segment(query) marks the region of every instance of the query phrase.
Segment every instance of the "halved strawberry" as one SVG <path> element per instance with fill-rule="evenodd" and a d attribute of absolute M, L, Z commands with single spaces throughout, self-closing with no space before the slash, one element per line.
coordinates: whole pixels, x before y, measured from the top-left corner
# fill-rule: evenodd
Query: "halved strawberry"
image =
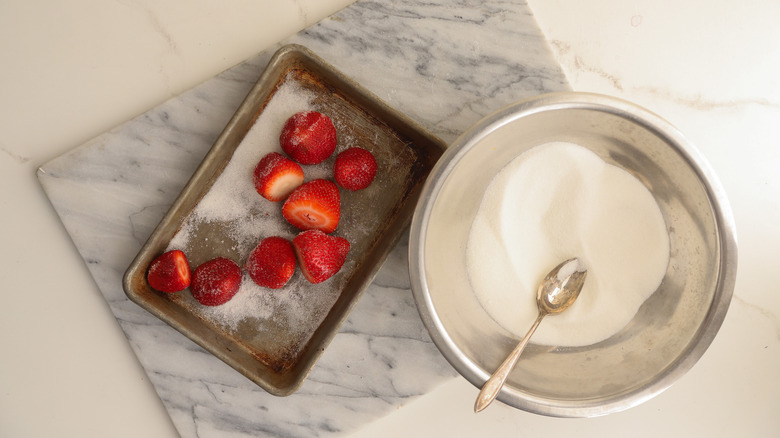
<path fill-rule="evenodd" d="M 232 299 L 239 289 L 242 279 L 242 272 L 240 267 L 233 261 L 227 258 L 222 257 L 218 257 L 202 264 L 195 269 L 192 276 L 192 282 L 190 288 L 193 297 L 200 303 L 206 306 L 217 306 L 225 303 Z"/>
<path fill-rule="evenodd" d="M 274 202 L 280 201 L 287 197 L 292 191 L 303 183 L 304 179 L 304 173 L 300 165 L 279 153 L 275 152 L 271 152 L 263 157 L 257 164 L 253 173 L 253 182 L 258 193 L 265 198 Z"/>
<path fill-rule="evenodd" d="M 344 263 L 350 247 L 349 241 L 341 237 L 328 235 L 318 230 L 310 230 L 299 233 L 292 242 L 303 276 L 311 283 L 321 283 L 334 275 L 340 270 Z"/>
<path fill-rule="evenodd" d="M 284 125 L 280 135 L 280 144 L 284 152 L 297 162 L 305 165 L 318 164 L 332 155 L 337 145 L 337 135 L 335 127 L 329 117 L 317 111 L 302 111 L 291 116 Z"/>
<path fill-rule="evenodd" d="M 323 179 L 316 179 L 305 183 L 299 187 L 289 195 L 282 208 L 282 214 L 289 223 L 302 230 L 317 229 L 325 233 L 332 233 L 338 225 L 340 217 L 340 193 L 337 185 L 331 181 Z"/>
<path fill-rule="evenodd" d="M 292 244 L 287 240 L 281 237 L 273 236 L 264 239 L 254 248 L 248 257 L 245 267 L 251 278 L 260 286 L 276 289 L 283 287 L 289 280 L 295 272 L 296 264 L 296 259 Z"/>
<path fill-rule="evenodd" d="M 155 258 L 150 265 L 147 274 L 147 279 L 151 287 L 162 292 L 171 293 L 180 291 L 188 287 L 191 281 L 191 272 L 189 263 L 185 254 L 179 250 L 171 250 Z"/>
<path fill-rule="evenodd" d="M 377 171 L 377 163 L 375 158 L 371 152 L 365 149 L 358 147 L 352 147 L 341 152 L 337 155 L 334 165 L 334 179 L 342 188 L 352 191 L 360 190 L 369 186 L 375 178 Z"/>

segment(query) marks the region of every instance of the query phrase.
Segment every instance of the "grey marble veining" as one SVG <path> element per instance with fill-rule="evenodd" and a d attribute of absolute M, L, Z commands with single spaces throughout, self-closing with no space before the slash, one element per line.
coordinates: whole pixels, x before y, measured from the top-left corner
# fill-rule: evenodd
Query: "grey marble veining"
<path fill-rule="evenodd" d="M 419 2 L 406 0 L 394 2 L 359 2 L 290 39 L 305 45 L 317 53 L 326 53 L 328 61 L 392 106 L 399 109 L 447 142 L 454 140 L 463 130 L 484 116 L 518 99 L 548 91 L 569 90 L 568 85 L 526 3 L 513 1 L 451 1 Z"/>
<path fill-rule="evenodd" d="M 432 343 L 419 318 L 409 288 L 405 240 L 398 245 L 298 392 L 286 398 L 272 397 L 250 381 L 127 299 L 120 284 L 124 271 L 181 190 L 271 57 L 273 48 L 40 167 L 40 181 L 182 436 L 188 437 L 251 436 L 335 436 L 354 431 L 456 375 Z M 358 2 L 283 42 L 303 44 L 388 103 L 448 142 L 485 115 L 513 101 L 541 93 L 569 89 L 527 5 L 513 1 L 359 1 Z"/>

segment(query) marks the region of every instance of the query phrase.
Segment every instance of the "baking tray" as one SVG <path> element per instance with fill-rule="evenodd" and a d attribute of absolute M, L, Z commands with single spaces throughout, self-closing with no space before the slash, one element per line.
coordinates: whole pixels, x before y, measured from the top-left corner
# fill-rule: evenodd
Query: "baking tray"
<path fill-rule="evenodd" d="M 424 181 L 446 145 L 302 46 L 289 44 L 279 49 L 180 194 L 126 271 L 123 281 L 124 290 L 130 299 L 174 328 L 272 394 L 280 396 L 290 395 L 298 389 L 400 237 L 406 232 Z M 281 203 L 272 203 L 260 197 L 239 200 L 245 209 L 227 219 L 204 219 L 198 216 L 209 199 L 225 195 L 216 188 L 226 185 L 219 180 L 250 181 L 255 162 L 240 164 L 255 153 L 256 160 L 270 150 L 281 152 L 280 146 L 263 140 L 262 129 L 271 130 L 265 137 L 278 139 L 281 124 L 296 108 L 280 100 L 292 93 L 306 96 L 307 105 L 330 116 L 337 128 L 339 140 L 337 151 L 328 161 L 311 169 L 304 168 L 307 178 L 326 177 L 336 154 L 347 147 L 360 146 L 373 151 L 380 169 L 370 188 L 355 192 L 342 191 L 342 218 L 334 234 L 349 238 L 351 248 L 345 265 L 337 275 L 318 285 L 310 285 L 298 270 L 285 288 L 274 291 L 253 286 L 245 273 L 241 290 L 232 301 L 241 313 L 227 324 L 222 310 L 199 305 L 186 290 L 171 295 L 155 291 L 147 283 L 146 270 L 156 256 L 172 248 L 184 249 L 193 269 L 201 263 L 217 256 L 229 257 L 242 266 L 253 246 L 269 233 L 291 238 L 298 232 L 281 217 Z M 236 224 L 249 224 L 258 231 L 250 236 L 235 233 Z"/>

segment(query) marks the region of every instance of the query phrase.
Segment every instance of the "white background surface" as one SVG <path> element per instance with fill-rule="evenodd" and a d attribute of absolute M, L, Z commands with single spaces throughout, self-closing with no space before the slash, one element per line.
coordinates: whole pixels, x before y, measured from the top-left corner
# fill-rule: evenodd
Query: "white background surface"
<path fill-rule="evenodd" d="M 190 1 L 0 0 L 0 204 L 3 208 L 0 235 L 0 279 L 3 300 L 0 306 L 0 437 L 72 436 L 153 437 L 177 436 L 171 422 L 117 324 L 35 178 L 37 166 L 189 88 L 351 3 L 345 0 Z M 771 1 L 697 2 L 692 0 L 620 1 L 530 0 L 531 7 L 575 90 L 600 92 L 629 99 L 652 110 L 672 122 L 698 146 L 721 179 L 734 209 L 740 247 L 740 263 L 734 300 L 721 332 L 700 362 L 673 387 L 651 401 L 623 413 L 590 420 L 552 420 L 496 405 L 475 417 L 470 411 L 477 391 L 460 378 L 358 432 L 357 436 L 488 436 L 779 436 L 780 424 L 780 293 L 770 274 L 776 271 L 780 208 L 780 3 Z"/>

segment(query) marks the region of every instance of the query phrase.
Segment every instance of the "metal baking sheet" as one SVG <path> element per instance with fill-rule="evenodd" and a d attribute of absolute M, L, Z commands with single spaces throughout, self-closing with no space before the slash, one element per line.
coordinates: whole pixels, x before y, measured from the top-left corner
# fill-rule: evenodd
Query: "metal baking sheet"
<path fill-rule="evenodd" d="M 445 148 L 444 143 L 383 102 L 302 46 L 289 44 L 278 51 L 180 194 L 125 273 L 123 287 L 130 299 L 179 331 L 272 394 L 284 397 L 296 391 L 346 318 L 356 301 L 371 282 L 390 251 L 408 227 L 419 193 L 429 172 Z M 380 170 L 372 186 L 356 193 L 342 190 L 342 218 L 335 234 L 347 233 L 351 246 L 347 261 L 339 274 L 319 285 L 310 285 L 297 270 L 286 290 L 277 291 L 252 289 L 238 293 L 268 294 L 271 304 L 264 305 L 262 300 L 254 300 L 257 314 L 250 314 L 235 325 L 226 324 L 218 318 L 219 311 L 199 305 L 186 290 L 171 295 L 155 291 L 147 283 L 146 272 L 153 259 L 171 247 L 172 240 L 187 229 L 187 254 L 193 269 L 201 263 L 218 256 L 230 257 L 242 267 L 250 250 L 264 237 L 261 233 L 250 241 L 238 241 L 227 222 L 193 220 L 194 212 L 221 176 L 229 177 L 231 159 L 240 147 L 254 147 L 243 140 L 280 89 L 290 89 L 290 85 L 312 97 L 311 105 L 333 119 L 339 138 L 338 151 L 355 144 L 373 151 Z M 285 310 L 273 308 L 273 300 L 286 293 L 297 304 L 296 317 L 305 319 L 309 324 L 299 324 L 290 317 L 281 317 Z M 249 209 L 247 214 L 255 220 L 283 221 L 279 203 L 260 212 Z M 290 239 L 298 230 L 281 221 L 278 225 Z M 332 157 L 317 171 L 322 178 L 332 161 Z M 278 215 L 267 212 L 278 208 Z M 258 197 L 258 202 L 270 202 Z M 244 283 L 251 280 L 245 274 Z"/>

